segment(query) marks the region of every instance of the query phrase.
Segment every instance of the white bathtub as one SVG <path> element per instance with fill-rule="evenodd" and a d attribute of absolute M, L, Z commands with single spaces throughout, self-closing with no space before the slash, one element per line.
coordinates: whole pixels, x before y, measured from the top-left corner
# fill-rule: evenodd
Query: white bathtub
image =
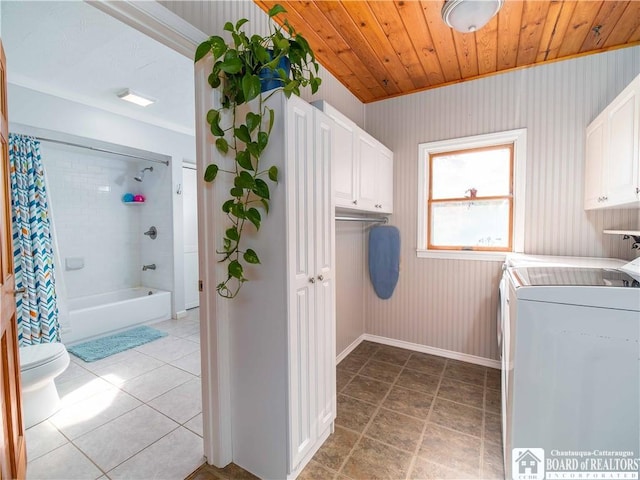
<path fill-rule="evenodd" d="M 66 319 L 61 318 L 61 337 L 63 342 L 68 345 L 94 337 L 102 336 L 135 325 L 165 320 L 171 318 L 171 292 L 143 287 L 133 288 L 68 300 L 68 315 Z"/>

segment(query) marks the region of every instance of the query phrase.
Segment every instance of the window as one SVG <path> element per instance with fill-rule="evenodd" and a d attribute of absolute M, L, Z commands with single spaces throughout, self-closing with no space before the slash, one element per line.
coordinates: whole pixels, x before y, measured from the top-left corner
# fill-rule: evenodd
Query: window
<path fill-rule="evenodd" d="M 524 170 L 526 146 L 526 129 L 420 144 L 419 151 L 418 257 L 502 259 L 505 252 L 522 251 L 523 244 L 524 186 Z"/>

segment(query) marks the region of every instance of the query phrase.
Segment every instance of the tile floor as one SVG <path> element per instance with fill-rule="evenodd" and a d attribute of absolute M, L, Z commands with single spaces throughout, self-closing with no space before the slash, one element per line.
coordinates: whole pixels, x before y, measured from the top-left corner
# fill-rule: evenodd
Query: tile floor
<path fill-rule="evenodd" d="M 193 309 L 186 318 L 158 323 L 151 326 L 169 333 L 167 337 L 95 362 L 87 363 L 72 355 L 70 366 L 56 381 L 62 402 L 62 409 L 49 419 L 27 430 L 26 434 L 28 459 L 27 479 L 124 479 L 183 479 L 203 463 L 199 330 L 198 309 Z"/>
<path fill-rule="evenodd" d="M 204 466 L 192 474 L 203 461 L 198 310 L 194 309 L 185 319 L 162 322 L 153 326 L 169 333 L 167 337 L 96 362 L 86 363 L 73 356 L 70 366 L 57 382 L 63 408 L 48 420 L 27 430 L 28 479 L 185 479 L 256 479 L 253 475 L 232 464 L 224 469 Z M 338 412 L 335 431 L 300 475 L 300 480 L 429 479 L 503 478 L 500 420 L 500 375 L 498 370 L 364 341 L 337 368 Z"/>
<path fill-rule="evenodd" d="M 504 479 L 500 425 L 500 374 L 499 370 L 368 342 L 363 342 L 337 366 L 337 415 L 335 431 L 316 454 L 300 475 L 298 480 L 449 479 Z M 190 476 L 187 480 L 249 480 L 257 477 L 232 464 L 223 469 L 204 465 Z"/>
<path fill-rule="evenodd" d="M 363 342 L 337 366 L 337 415 L 335 432 L 320 449 L 298 478 L 302 480 L 319 479 L 359 480 L 378 479 L 504 479 L 500 424 L 500 371 L 467 363 L 368 342 Z"/>

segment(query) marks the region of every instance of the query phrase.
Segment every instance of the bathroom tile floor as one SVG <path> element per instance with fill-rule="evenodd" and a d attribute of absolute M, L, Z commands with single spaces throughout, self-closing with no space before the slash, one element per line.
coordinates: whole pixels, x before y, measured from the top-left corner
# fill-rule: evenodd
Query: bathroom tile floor
<path fill-rule="evenodd" d="M 167 337 L 95 362 L 87 363 L 72 355 L 70 367 L 56 380 L 62 403 L 60 411 L 46 421 L 32 427 L 26 431 L 28 463 L 27 468 L 27 479 L 94 479 L 99 478 L 122 479 L 183 479 L 203 463 L 199 330 L 198 309 L 192 309 L 185 318 L 157 323 L 152 326 L 168 333 Z"/>
<path fill-rule="evenodd" d="M 504 479 L 500 421 L 500 370 L 368 342 L 363 342 L 337 366 L 337 416 L 335 430 L 298 477 L 299 480 L 444 479 Z M 253 475 L 232 464 L 224 469 L 204 465 L 191 475 L 188 480 L 221 480 L 256 479 Z"/>

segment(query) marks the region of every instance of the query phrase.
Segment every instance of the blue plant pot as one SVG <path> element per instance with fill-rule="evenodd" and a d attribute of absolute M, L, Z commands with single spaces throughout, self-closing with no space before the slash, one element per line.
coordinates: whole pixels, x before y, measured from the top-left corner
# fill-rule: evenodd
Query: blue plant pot
<path fill-rule="evenodd" d="M 268 68 L 263 68 L 259 73 L 261 85 L 261 92 L 265 92 L 277 88 L 281 87 L 285 84 L 276 71 Z M 286 73 L 287 77 L 290 75 L 290 60 L 286 57 L 282 57 L 278 63 L 277 68 L 282 68 Z M 268 54 L 272 55 L 271 50 Z"/>

